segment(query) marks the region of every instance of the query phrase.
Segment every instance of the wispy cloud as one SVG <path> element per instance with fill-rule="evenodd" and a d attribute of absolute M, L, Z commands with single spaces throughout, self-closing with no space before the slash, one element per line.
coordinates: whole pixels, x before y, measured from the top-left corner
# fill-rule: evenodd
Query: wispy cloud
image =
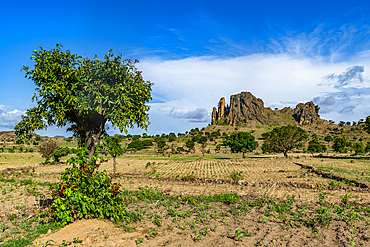
<path fill-rule="evenodd" d="M 327 81 L 336 88 L 339 89 L 348 85 L 356 83 L 363 83 L 363 78 L 364 66 L 360 66 L 356 65 L 356 66 L 349 67 L 346 71 L 341 74 L 337 75 L 333 73 L 325 76 L 322 78 Z"/>
<path fill-rule="evenodd" d="M 355 108 L 355 106 L 349 106 L 345 107 L 339 111 L 340 114 L 351 115 L 355 114 L 354 113 L 353 111 Z"/>
<path fill-rule="evenodd" d="M 208 109 L 202 108 L 198 108 L 194 110 L 186 111 L 180 111 L 173 108 L 169 113 L 169 116 L 176 118 L 184 119 L 188 119 L 189 122 L 210 122 L 210 118 L 209 111 L 206 110 Z"/>

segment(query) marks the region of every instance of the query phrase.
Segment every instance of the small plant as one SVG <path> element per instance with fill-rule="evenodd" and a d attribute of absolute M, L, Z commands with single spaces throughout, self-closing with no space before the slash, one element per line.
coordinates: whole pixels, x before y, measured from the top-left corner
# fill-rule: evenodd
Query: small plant
<path fill-rule="evenodd" d="M 144 242 L 144 238 L 139 237 L 139 238 L 136 239 L 136 244 L 139 244 Z"/>
<path fill-rule="evenodd" d="M 243 172 L 242 171 L 236 172 L 238 171 L 235 171 L 231 172 L 229 176 L 230 176 L 231 180 L 232 179 L 234 184 L 236 184 L 238 181 L 243 179 L 243 174 L 242 174 Z"/>

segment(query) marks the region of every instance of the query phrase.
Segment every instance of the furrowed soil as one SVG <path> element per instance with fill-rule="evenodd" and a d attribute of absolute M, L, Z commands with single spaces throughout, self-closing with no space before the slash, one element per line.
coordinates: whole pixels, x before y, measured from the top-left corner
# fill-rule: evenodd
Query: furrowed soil
<path fill-rule="evenodd" d="M 58 165 L 39 165 L 40 156 L 36 153 L 22 154 L 3 153 L 0 157 L 0 164 L 2 172 L 0 176 L 0 211 L 1 215 L 0 244 L 4 246 L 91 246 L 370 246 L 370 200 L 368 187 L 361 188 L 352 183 L 323 177 L 309 169 L 305 169 L 295 163 L 314 167 L 337 176 L 358 180 L 367 184 L 369 171 L 369 161 L 367 156 L 359 159 L 348 157 L 313 157 L 309 155 L 297 154 L 290 158 L 284 158 L 279 155 L 263 157 L 259 156 L 242 159 L 229 155 L 210 156 L 174 155 L 170 157 L 142 155 L 128 155 L 118 158 L 117 175 L 113 180 L 120 183 L 127 211 L 133 214 L 130 222 L 113 223 L 105 220 L 91 219 L 79 220 L 62 228 L 53 227 L 40 213 L 46 211 L 51 202 L 47 186 L 60 181 L 60 173 L 70 166 L 63 163 Z M 112 159 L 101 165 L 99 169 L 112 173 Z M 22 161 L 15 165 L 17 159 Z"/>

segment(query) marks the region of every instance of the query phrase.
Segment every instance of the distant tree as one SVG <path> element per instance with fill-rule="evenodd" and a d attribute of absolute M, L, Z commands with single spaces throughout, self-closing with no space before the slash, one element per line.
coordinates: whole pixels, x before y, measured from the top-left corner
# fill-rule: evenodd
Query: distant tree
<path fill-rule="evenodd" d="M 48 142 L 43 142 L 39 147 L 39 152 L 40 152 L 42 157 L 46 159 L 45 162 L 46 163 L 48 163 L 50 158 L 53 156 L 54 152 L 58 147 L 58 145 L 56 143 L 51 141 L 46 141 Z"/>
<path fill-rule="evenodd" d="M 318 152 L 322 153 L 320 152 L 325 152 L 327 149 L 326 145 L 321 143 L 317 138 L 312 139 L 309 143 L 309 145 L 307 149 L 308 151 L 313 153 L 314 152 L 318 153 Z"/>
<path fill-rule="evenodd" d="M 333 141 L 333 137 L 331 135 L 327 135 L 324 139 L 326 142 L 330 142 Z"/>
<path fill-rule="evenodd" d="M 363 142 L 359 141 L 357 142 L 355 142 L 352 146 L 352 150 L 356 152 L 355 153 L 356 155 L 360 154 L 364 154 L 366 149 L 365 144 Z"/>
<path fill-rule="evenodd" d="M 333 124 L 335 124 L 335 121 L 331 120 L 329 120 L 327 121 Z"/>
<path fill-rule="evenodd" d="M 338 137 L 338 136 L 334 138 L 333 145 L 332 147 L 335 152 L 344 153 L 346 153 L 348 150 L 346 148 L 349 144 L 347 140 L 343 137 Z"/>
<path fill-rule="evenodd" d="M 352 123 L 352 126 L 356 126 L 357 124 L 354 120 Z"/>
<path fill-rule="evenodd" d="M 169 142 L 172 142 L 176 140 L 176 136 L 171 136 L 169 135 L 167 139 L 168 139 Z"/>
<path fill-rule="evenodd" d="M 265 148 L 266 149 L 273 152 L 282 152 L 285 157 L 288 157 L 287 152 L 296 148 L 301 147 L 308 138 L 307 132 L 301 128 L 296 126 L 286 125 L 288 126 L 276 127 L 270 132 L 269 131 L 268 137 L 264 140 Z"/>
<path fill-rule="evenodd" d="M 218 143 L 215 148 L 215 152 L 218 153 L 220 151 L 221 147 L 220 143 L 219 145 Z"/>
<path fill-rule="evenodd" d="M 178 153 L 181 153 L 185 151 L 184 147 L 180 146 L 182 147 L 177 147 L 176 150 Z"/>
<path fill-rule="evenodd" d="M 366 119 L 365 124 L 363 128 L 363 129 L 369 133 L 370 135 L 370 116 L 367 116 Z"/>
<path fill-rule="evenodd" d="M 345 122 L 347 123 L 344 125 L 349 126 L 351 125 L 351 122 L 347 121 L 349 122 Z"/>
<path fill-rule="evenodd" d="M 366 154 L 367 153 L 370 152 L 370 142 L 367 142 L 365 149 Z"/>
<path fill-rule="evenodd" d="M 195 145 L 194 141 L 190 140 L 188 140 L 188 142 L 187 140 L 185 144 L 186 146 L 189 150 L 194 150 Z"/>
<path fill-rule="evenodd" d="M 59 147 L 55 149 L 53 155 L 53 159 L 54 157 L 55 162 L 59 163 L 60 162 L 60 158 L 66 156 L 70 153 L 70 149 L 67 147 Z"/>
<path fill-rule="evenodd" d="M 160 137 L 159 138 L 155 138 L 157 139 L 155 140 L 157 144 L 158 152 L 163 154 L 164 157 L 165 153 L 164 151 L 166 146 L 166 142 L 164 138 Z"/>
<path fill-rule="evenodd" d="M 113 158 L 113 174 L 117 173 L 116 172 L 116 157 L 122 155 L 123 155 L 124 151 L 120 143 L 121 142 L 121 138 L 116 136 L 106 136 L 105 139 L 107 146 L 107 151 Z"/>
<path fill-rule="evenodd" d="M 139 135 L 133 135 L 132 138 L 134 141 L 139 140 L 141 136 Z"/>
<path fill-rule="evenodd" d="M 127 148 L 131 150 L 135 151 L 139 150 L 144 149 L 143 141 L 137 140 L 136 141 L 132 141 L 132 142 L 128 144 Z"/>
<path fill-rule="evenodd" d="M 233 132 L 230 136 L 227 142 L 228 147 L 229 146 L 232 153 L 237 153 L 242 152 L 243 154 L 243 158 L 245 158 L 245 153 L 247 152 L 251 152 L 257 148 L 258 144 L 258 143 L 253 135 L 247 132 L 242 132 L 238 131 L 240 132 Z"/>
<path fill-rule="evenodd" d="M 146 147 L 153 146 L 153 144 L 152 140 L 148 139 L 143 141 L 142 142 L 143 146 Z"/>

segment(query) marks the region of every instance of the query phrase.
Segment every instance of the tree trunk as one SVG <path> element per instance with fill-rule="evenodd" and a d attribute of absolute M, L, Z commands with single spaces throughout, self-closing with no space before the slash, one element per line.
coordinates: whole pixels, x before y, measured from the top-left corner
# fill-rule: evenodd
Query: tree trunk
<path fill-rule="evenodd" d="M 91 159 L 94 155 L 97 148 L 99 147 L 100 143 L 100 138 L 104 131 L 106 120 L 103 116 L 97 113 L 92 116 L 92 119 L 94 120 L 90 121 L 84 122 L 83 129 L 86 133 L 85 146 L 89 151 L 88 155 L 88 159 Z"/>
<path fill-rule="evenodd" d="M 113 156 L 113 175 L 115 175 L 116 171 L 116 158 L 117 157 Z"/>
<path fill-rule="evenodd" d="M 243 160 L 245 157 L 245 152 L 243 152 Z"/>
<path fill-rule="evenodd" d="M 284 157 L 288 158 L 286 157 L 288 157 L 287 152 L 289 151 L 284 151 L 283 154 L 284 152 Z"/>

